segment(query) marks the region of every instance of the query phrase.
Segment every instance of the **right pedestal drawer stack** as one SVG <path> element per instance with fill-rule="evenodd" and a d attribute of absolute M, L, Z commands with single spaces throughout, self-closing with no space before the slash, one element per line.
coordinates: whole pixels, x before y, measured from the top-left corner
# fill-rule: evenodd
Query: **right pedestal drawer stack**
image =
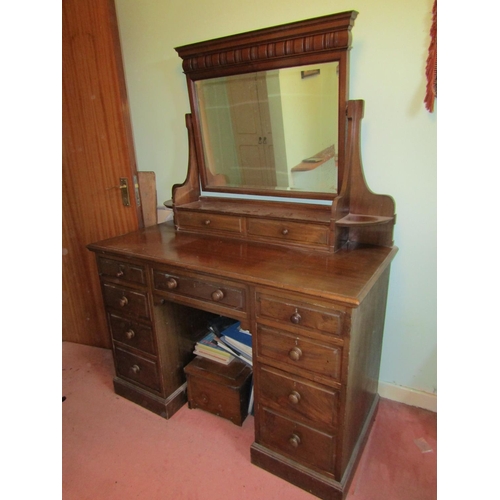
<path fill-rule="evenodd" d="M 254 324 L 255 441 L 251 448 L 251 462 L 325 500 L 345 500 L 378 406 L 378 382 L 389 273 L 386 267 L 357 298 L 331 298 L 260 288 L 255 291 Z"/>
<path fill-rule="evenodd" d="M 348 317 L 343 307 L 333 308 L 320 301 L 305 302 L 303 296 L 297 298 L 289 294 L 271 293 L 263 290 L 256 293 L 256 365 L 254 369 L 259 398 L 256 408 L 256 443 L 279 455 L 331 478 L 336 479 L 336 460 L 338 444 L 340 406 L 342 394 L 343 355 L 344 341 L 342 334 Z"/>

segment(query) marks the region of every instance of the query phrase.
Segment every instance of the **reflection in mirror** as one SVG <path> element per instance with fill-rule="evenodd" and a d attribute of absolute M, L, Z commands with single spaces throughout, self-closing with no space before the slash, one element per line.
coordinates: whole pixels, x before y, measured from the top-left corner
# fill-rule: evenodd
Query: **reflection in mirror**
<path fill-rule="evenodd" d="M 304 191 L 330 193 L 337 193 L 338 112 L 339 92 L 337 61 L 326 63 L 195 81 L 198 112 L 203 145 L 205 168 L 204 187 L 208 188 L 218 186 L 285 191 Z"/>

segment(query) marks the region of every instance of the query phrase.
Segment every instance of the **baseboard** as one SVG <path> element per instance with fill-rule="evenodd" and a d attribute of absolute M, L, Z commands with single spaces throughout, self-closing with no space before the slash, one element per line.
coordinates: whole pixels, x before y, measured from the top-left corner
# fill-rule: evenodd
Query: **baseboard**
<path fill-rule="evenodd" d="M 429 410 L 437 413 L 437 395 L 416 390 L 383 382 L 379 382 L 378 391 L 380 397 Z"/>

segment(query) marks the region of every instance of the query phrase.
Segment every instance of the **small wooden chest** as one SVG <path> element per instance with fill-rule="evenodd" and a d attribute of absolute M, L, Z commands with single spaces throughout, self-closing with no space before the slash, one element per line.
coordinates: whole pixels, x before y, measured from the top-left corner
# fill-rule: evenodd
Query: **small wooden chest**
<path fill-rule="evenodd" d="M 184 368 L 187 379 L 187 386 L 188 404 L 191 409 L 198 408 L 230 420 L 237 425 L 241 426 L 247 415 L 251 388 L 252 370 L 250 366 L 236 358 L 227 366 L 198 356 Z"/>

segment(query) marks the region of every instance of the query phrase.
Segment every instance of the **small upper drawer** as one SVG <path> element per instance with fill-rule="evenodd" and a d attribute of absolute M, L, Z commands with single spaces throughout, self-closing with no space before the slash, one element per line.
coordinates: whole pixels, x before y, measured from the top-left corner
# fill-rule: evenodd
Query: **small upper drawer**
<path fill-rule="evenodd" d="M 328 245 L 328 237 L 329 227 L 325 225 L 313 224 L 308 224 L 297 222 L 277 221 L 249 218 L 247 222 L 247 230 L 249 235 L 282 241 L 283 242 L 288 241 L 305 244 L 324 246 Z"/>
<path fill-rule="evenodd" d="M 345 313 L 341 311 L 315 305 L 258 293 L 257 296 L 257 316 L 279 322 L 281 324 L 291 326 L 298 326 L 302 328 L 329 334 L 341 335 L 342 331 L 342 324 Z"/>
<path fill-rule="evenodd" d="M 139 318 L 148 319 L 150 318 L 149 308 L 146 294 L 120 286 L 107 283 L 103 283 L 103 295 L 106 306 L 119 310 L 126 314 L 135 316 Z"/>
<path fill-rule="evenodd" d="M 159 375 L 156 363 L 148 359 L 130 353 L 119 348 L 115 348 L 115 362 L 117 374 L 120 377 L 147 387 L 156 391 L 160 392 L 161 388 Z"/>
<path fill-rule="evenodd" d="M 258 443 L 285 455 L 296 461 L 333 474 L 334 470 L 336 453 L 336 441 L 335 436 L 324 433 L 277 414 L 262 406 L 260 412 L 260 437 Z"/>
<path fill-rule="evenodd" d="M 179 211 L 176 215 L 176 224 L 182 229 L 195 229 L 210 232 L 214 231 L 215 232 L 219 231 L 231 233 L 242 233 L 242 220 L 240 217 L 209 213 L 193 212 L 187 212 Z"/>
<path fill-rule="evenodd" d="M 338 392 L 292 375 L 288 373 L 282 372 L 268 366 L 263 365 L 258 367 L 258 371 L 260 394 L 260 401 L 267 406 L 271 406 L 291 417 L 305 419 L 315 423 L 322 423 L 328 426 L 336 426 L 338 422 L 338 412 L 339 396 Z"/>
<path fill-rule="evenodd" d="M 244 310 L 245 306 L 245 289 L 226 282 L 222 282 L 202 280 L 192 277 L 176 274 L 172 274 L 164 271 L 154 270 L 153 275 L 154 287 L 158 290 L 165 291 L 179 295 L 221 305 L 233 309 L 240 310 Z"/>
<path fill-rule="evenodd" d="M 342 348 L 321 343 L 303 336 L 280 331 L 258 325 L 257 328 L 257 353 L 258 357 L 266 357 L 282 363 L 288 368 L 300 370 L 300 373 L 306 374 L 312 372 L 337 382 L 341 382 L 341 370 Z"/>
<path fill-rule="evenodd" d="M 101 276 L 113 278 L 117 278 L 121 280 L 135 283 L 144 284 L 146 283 L 145 272 L 144 268 L 141 266 L 111 259 L 99 257 L 98 260 L 98 269 Z"/>
<path fill-rule="evenodd" d="M 155 348 L 152 328 L 148 326 L 129 319 L 123 318 L 114 314 L 109 314 L 109 321 L 113 339 L 135 348 L 151 354 L 155 354 Z"/>

